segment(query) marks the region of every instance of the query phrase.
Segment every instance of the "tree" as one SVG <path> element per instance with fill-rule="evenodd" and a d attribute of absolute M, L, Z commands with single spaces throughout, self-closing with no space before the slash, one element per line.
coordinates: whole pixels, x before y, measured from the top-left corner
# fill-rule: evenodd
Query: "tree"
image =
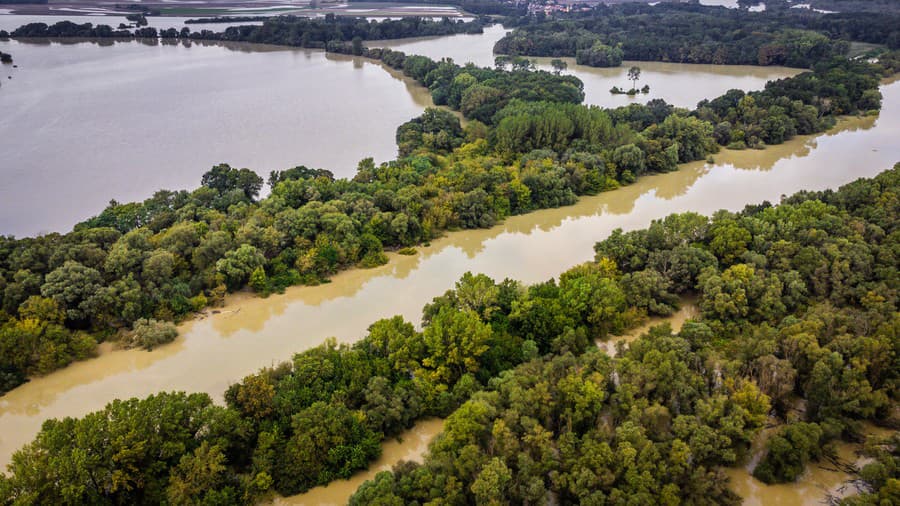
<path fill-rule="evenodd" d="M 636 83 L 639 79 L 641 74 L 641 69 L 636 66 L 632 66 L 628 71 L 628 79 L 633 82 L 632 89 L 633 92 L 636 88 Z"/>
<path fill-rule="evenodd" d="M 819 425 L 812 423 L 802 423 L 788 424 L 769 439 L 766 447 L 767 453 L 753 471 L 754 476 L 767 484 L 791 482 L 801 475 L 809 460 L 818 458 L 822 455 L 821 442 L 823 432 Z"/>
<path fill-rule="evenodd" d="M 247 282 L 252 272 L 258 268 L 263 266 L 265 262 L 265 257 L 260 253 L 256 247 L 248 244 L 243 244 L 236 250 L 228 251 L 223 258 L 216 262 L 216 270 L 225 276 L 225 279 L 228 286 L 234 289 L 241 287 Z"/>
<path fill-rule="evenodd" d="M 92 315 L 92 298 L 96 296 L 102 287 L 103 280 L 101 274 L 95 269 L 87 267 L 76 261 L 68 260 L 61 266 L 48 274 L 41 288 L 41 295 L 55 300 L 65 309 L 67 318 L 71 320 L 88 320 Z"/>
<path fill-rule="evenodd" d="M 178 334 L 177 328 L 170 322 L 162 322 L 152 319 L 139 319 L 134 324 L 133 330 L 127 343 L 129 347 L 141 347 L 150 350 L 160 345 L 170 342 L 176 338 Z"/>
<path fill-rule="evenodd" d="M 551 60 L 551 65 L 556 75 L 560 75 L 563 70 L 564 72 L 567 68 L 567 63 L 563 60 L 556 58 Z"/>
<path fill-rule="evenodd" d="M 240 169 L 231 168 L 228 164 L 220 164 L 215 166 L 209 171 L 203 174 L 201 181 L 203 186 L 217 190 L 221 196 L 233 190 L 241 190 L 245 198 L 251 201 L 255 200 L 261 190 L 264 180 L 254 172 L 246 168 Z"/>
<path fill-rule="evenodd" d="M 478 371 L 479 366 L 478 358 L 488 350 L 487 344 L 492 334 L 490 326 L 482 322 L 477 314 L 470 310 L 456 310 L 445 306 L 433 317 L 429 326 L 425 328 L 422 338 L 426 346 L 427 356 L 422 362 L 434 382 L 438 384 L 452 385 L 465 373 Z"/>

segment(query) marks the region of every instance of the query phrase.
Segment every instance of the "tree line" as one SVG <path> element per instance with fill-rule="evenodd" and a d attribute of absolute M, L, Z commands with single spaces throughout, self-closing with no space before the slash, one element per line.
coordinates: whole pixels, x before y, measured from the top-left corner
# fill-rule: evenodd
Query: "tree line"
<path fill-rule="evenodd" d="M 454 5 L 460 7 L 463 11 L 477 15 L 497 15 L 501 16 L 524 15 L 527 11 L 527 4 L 522 3 L 493 0 L 417 0 L 408 3 L 412 4 L 425 5 L 433 4 L 442 5 Z M 368 0 L 350 0 L 350 3 L 364 2 L 368 2 Z M 372 0 L 378 2 L 392 3 L 392 0 Z"/>
<path fill-rule="evenodd" d="M 698 294 L 701 314 L 674 333 L 668 325 L 658 326 L 611 357 L 600 351 L 550 353 L 498 376 L 448 417 L 443 433 L 432 442 L 423 464 L 401 463 L 361 486 L 349 504 L 420 504 L 438 500 L 445 504 L 609 503 L 660 504 L 741 504 L 720 467 L 742 464 L 760 427 L 773 421 L 779 424 L 753 474 L 768 483 L 794 481 L 807 463 L 834 455 L 830 443 L 840 438 L 860 438 L 861 421 L 868 420 L 896 428 L 898 372 L 896 247 L 900 164 L 873 179 L 859 180 L 836 191 L 801 192 L 774 206 L 764 202 L 738 213 L 718 212 L 711 219 L 689 212 L 654 222 L 648 229 L 625 233 L 620 230 L 596 245 L 596 264 L 616 266 L 629 304 L 650 314 L 670 314 L 680 294 Z M 861 469 L 864 494 L 844 500 L 847 505 L 889 504 L 898 496 L 898 438 L 871 438 L 867 452 L 877 458 Z"/>
<path fill-rule="evenodd" d="M 757 468 L 770 469 L 774 482 L 792 479 L 791 460 L 812 447 L 815 459 L 834 439 L 857 433 L 861 419 L 897 425 L 896 274 L 899 165 L 872 179 L 859 180 L 835 191 L 797 193 L 776 207 L 764 202 L 738 213 L 720 212 L 709 218 L 692 213 L 672 215 L 636 232 L 617 231 L 596 246 L 596 259 L 532 287 L 467 273 L 450 290 L 424 307 L 421 332 L 398 316 L 376 321 L 357 344 L 339 345 L 331 339 L 283 364 L 254 373 L 227 389 L 225 406 L 215 406 L 206 394 L 165 393 L 112 403 L 87 417 L 47 421 L 33 442 L 14 454 L 9 476 L 0 477 L 0 503 L 246 504 L 279 494 L 292 494 L 349 475 L 379 455 L 381 439 L 397 434 L 423 416 L 450 416 L 423 465 L 404 463 L 363 485 L 350 503 L 406 504 L 440 499 L 449 504 L 559 501 L 599 503 L 632 499 L 642 503 L 738 504 L 719 468 L 740 462 L 770 415 L 786 421 Z M 657 328 L 611 357 L 597 350 L 592 341 L 612 338 L 650 315 L 670 315 L 688 293 L 698 294 L 701 315 L 676 334 L 667 326 Z M 892 451 L 872 445 L 880 460 L 864 473 L 876 495 L 890 492 L 898 470 L 881 464 Z M 797 450 L 782 452 L 781 438 Z"/>
<path fill-rule="evenodd" d="M 769 84 L 765 91 L 752 93 L 730 92 L 689 113 L 658 101 L 608 111 L 576 104 L 584 97 L 579 79 L 550 73 L 475 68 L 387 50 L 366 50 L 429 87 L 436 101 L 459 109 L 472 120 L 463 129 L 457 117 L 444 110 L 433 109 L 397 128 L 400 159 L 376 167 L 369 158 L 361 162 L 353 179 L 337 179 L 327 170 L 298 167 L 269 175 L 270 197 L 258 199 L 264 180 L 251 170 L 219 165 L 207 172 L 196 191 L 160 191 L 143 202 L 111 203 L 102 213 L 76 226 L 72 232 L 19 239 L 0 237 L 0 393 L 36 376 L 92 355 L 98 341 L 118 340 L 127 345 L 153 347 L 174 336 L 167 322 L 176 322 L 208 306 L 221 303 L 226 293 L 248 287 L 264 296 L 295 284 L 317 284 L 340 270 L 356 266 L 371 267 L 386 263 L 385 249 L 407 248 L 430 240 L 449 230 L 489 227 L 508 216 L 574 203 L 578 196 L 613 189 L 644 174 L 674 170 L 678 163 L 703 159 L 723 145 L 759 147 L 784 141 L 795 134 L 818 132 L 832 124 L 836 115 L 879 108 L 878 78 L 885 68 L 841 59 L 825 63 L 812 72 Z M 142 320 L 140 333 L 133 325 Z"/>
<path fill-rule="evenodd" d="M 108 25 L 87 23 L 79 24 L 68 21 L 61 21 L 51 25 L 44 23 L 30 23 L 19 27 L 11 32 L 10 36 L 14 38 L 57 37 L 100 38 L 132 38 L 195 39 L 249 42 L 311 48 L 325 48 L 329 43 L 357 40 L 375 40 L 444 35 L 463 33 L 482 33 L 483 21 L 477 20 L 468 22 L 456 21 L 446 18 L 436 21 L 415 17 L 407 17 L 397 20 L 386 19 L 382 21 L 328 14 L 321 19 L 285 15 L 265 18 L 263 25 L 250 25 L 230 27 L 221 32 L 206 30 L 194 32 L 187 26 L 179 30 L 172 28 L 161 30 L 151 27 L 144 27 L 133 30 L 123 29 L 114 29 Z"/>
<path fill-rule="evenodd" d="M 846 55 L 850 41 L 882 44 L 894 49 L 900 48 L 900 13 L 852 13 L 822 14 L 802 9 L 769 10 L 758 12 L 690 4 L 664 3 L 654 6 L 631 4 L 598 7 L 588 14 L 577 14 L 556 19 L 526 17 L 511 20 L 506 23 L 517 28 L 496 43 L 494 52 L 500 54 L 555 57 L 566 56 L 575 57 L 580 64 L 602 67 L 618 67 L 623 59 L 630 60 L 717 64 L 777 65 L 806 68 L 831 57 Z"/>

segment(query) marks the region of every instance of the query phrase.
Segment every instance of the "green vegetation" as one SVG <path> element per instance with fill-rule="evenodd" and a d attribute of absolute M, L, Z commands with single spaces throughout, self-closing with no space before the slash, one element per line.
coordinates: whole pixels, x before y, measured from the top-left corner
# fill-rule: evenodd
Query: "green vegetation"
<path fill-rule="evenodd" d="M 691 213 L 670 216 L 641 231 L 615 234 L 597 245 L 597 260 L 574 268 L 554 280 L 527 287 L 508 279 L 498 283 L 483 275 L 464 274 L 454 288 L 424 307 L 421 332 L 399 317 L 380 320 L 354 345 L 325 344 L 294 356 L 293 361 L 250 375 L 226 390 L 226 407 L 214 406 L 206 394 L 167 393 L 109 404 L 104 410 L 78 419 L 48 420 L 35 440 L 14 455 L 9 476 L 0 477 L 0 503 L 251 503 L 272 493 L 291 494 L 349 475 L 379 455 L 381 439 L 398 433 L 422 416 L 450 416 L 424 465 L 403 464 L 362 487 L 352 502 L 425 502 L 439 498 L 453 504 L 500 501 L 540 501 L 552 493 L 564 502 L 624 500 L 737 504 L 718 467 L 739 462 L 773 407 L 780 415 L 795 394 L 808 399 L 807 425 L 788 426 L 782 439 L 817 456 L 811 441 L 853 432 L 859 420 L 888 421 L 896 404 L 897 271 L 893 251 L 897 249 L 900 165 L 872 179 L 856 181 L 836 192 L 799 193 L 775 207 L 765 204 L 707 218 Z M 665 325 L 609 358 L 591 344 L 639 323 L 645 315 L 666 315 L 675 309 L 679 294 L 699 292 L 702 318 L 687 322 L 677 336 Z M 888 494 L 898 468 L 881 466 L 866 472 L 873 485 Z M 771 468 L 787 471 L 792 464 L 771 444 Z"/>
<path fill-rule="evenodd" d="M 139 319 L 133 323 L 133 330 L 127 341 L 127 345 L 131 347 L 140 347 L 149 350 L 166 343 L 170 342 L 176 338 L 178 334 L 176 327 L 170 322 L 161 322 L 151 319 Z"/>
<path fill-rule="evenodd" d="M 601 5 L 588 14 L 567 16 L 561 19 L 522 18 L 512 20 L 507 23 L 518 28 L 497 42 L 494 51 L 499 54 L 536 56 L 575 56 L 580 64 L 595 66 L 618 66 L 622 60 L 665 61 L 688 63 L 779 65 L 806 68 L 831 57 L 846 54 L 852 41 L 882 44 L 894 49 L 900 48 L 900 13 L 869 13 L 821 14 L 803 9 L 771 9 L 758 13 L 735 9 L 673 3 L 664 3 L 654 6 L 632 4 L 608 6 Z"/>
<path fill-rule="evenodd" d="M 639 319 L 641 310 L 626 311 L 627 300 L 611 263 L 574 269 L 560 280 L 527 290 L 511 280 L 497 283 L 485 276 L 466 274 L 452 290 L 425 307 L 422 332 L 398 316 L 373 323 L 366 337 L 350 347 L 331 342 L 294 356 L 292 361 L 250 376 L 226 390 L 227 408 L 213 407 L 207 395 L 162 394 L 142 400 L 116 401 L 102 411 L 83 418 L 48 422 L 34 442 L 14 455 L 9 479 L 0 478 L 0 502 L 50 503 L 137 504 L 212 502 L 223 504 L 246 503 L 271 493 L 293 494 L 350 474 L 364 467 L 379 454 L 381 439 L 399 433 L 422 416 L 446 416 L 499 372 L 550 350 L 583 352 L 589 345 L 587 337 L 625 328 Z M 540 323 L 550 308 L 564 308 L 552 324 Z M 532 332 L 541 328 L 559 329 L 559 336 Z M 604 315 L 615 315 L 615 323 L 602 321 Z M 525 340 L 523 328 L 537 340 Z"/>
<path fill-rule="evenodd" d="M 719 467 L 740 463 L 771 410 L 781 418 L 794 399 L 802 397 L 809 403 L 802 420 L 783 427 L 769 441 L 767 452 L 755 474 L 769 482 L 795 479 L 807 462 L 823 455 L 825 441 L 856 432 L 862 419 L 897 425 L 897 300 L 898 276 L 894 251 L 898 244 L 900 164 L 873 179 L 856 181 L 835 192 L 799 193 L 774 207 L 766 203 L 736 213 L 720 212 L 709 218 L 690 213 L 670 216 L 639 232 L 617 232 L 596 246 L 597 262 L 581 272 L 613 265 L 621 270 L 607 279 L 623 288 L 630 308 L 661 314 L 670 312 L 678 294 L 698 293 L 701 318 L 686 322 L 677 335 L 666 325 L 655 328 L 611 358 L 596 349 L 585 353 L 555 352 L 499 375 L 446 419 L 445 431 L 433 442 L 424 464 L 402 463 L 360 487 L 350 504 L 401 504 L 437 501 L 448 504 L 540 503 L 552 497 L 562 503 L 739 504 Z M 878 459 L 861 474 L 874 492 L 847 504 L 891 504 L 900 476 L 895 439 L 872 444 L 869 449 Z M 551 317 L 570 314 L 572 302 L 556 306 L 553 291 L 539 285 L 529 288 L 524 302 L 515 303 L 510 319 L 511 333 L 538 338 L 557 334 L 559 326 L 527 335 L 519 323 L 530 298 L 545 308 L 531 313 Z M 580 307 L 595 312 L 588 322 L 615 322 L 622 309 L 596 313 L 616 299 L 613 291 L 599 290 L 603 295 Z M 576 269 L 560 277 L 561 289 Z M 533 299 L 538 292 L 549 299 Z"/>
<path fill-rule="evenodd" d="M 783 427 L 767 441 L 765 456 L 754 469 L 753 475 L 765 483 L 779 483 L 795 481 L 803 472 L 807 463 L 812 459 L 819 459 L 822 455 L 821 441 L 824 435 L 822 428 L 814 423 L 791 423 Z"/>
<path fill-rule="evenodd" d="M 627 184 L 644 174 L 674 170 L 678 163 L 705 159 L 721 145 L 740 148 L 780 143 L 794 135 L 821 131 L 832 124 L 836 115 L 879 109 L 878 77 L 889 70 L 881 66 L 838 59 L 818 65 L 814 71 L 770 84 L 761 92 L 732 91 L 689 112 L 658 101 L 611 110 L 578 105 L 583 96 L 578 78 L 521 70 L 481 69 L 377 48 L 366 52 L 429 87 L 436 103 L 459 109 L 470 120 L 464 129 L 449 111 L 430 110 L 398 128 L 397 138 L 402 158 L 378 167 L 363 159 L 353 180 L 337 179 L 328 171 L 300 166 L 269 175 L 270 196 L 257 200 L 264 180 L 250 170 L 218 165 L 207 172 L 194 192 L 163 190 L 141 203 L 111 203 L 101 214 L 76 226 L 73 232 L 20 239 L 0 237 L 0 365 L 2 393 L 29 378 L 91 355 L 94 343 L 126 333 L 136 320 L 178 321 L 207 306 L 221 303 L 226 293 L 248 286 L 262 296 L 299 283 L 316 284 L 344 268 L 382 266 L 387 260 L 383 249 L 398 249 L 426 242 L 449 230 L 489 227 L 508 216 L 574 203 L 578 195 L 593 194 Z M 62 320 L 28 317 L 21 310 L 31 297 L 52 300 L 63 316 Z"/>
<path fill-rule="evenodd" d="M 842 506 L 873 506 L 896 503 L 900 500 L 900 432 L 895 432 L 891 435 L 886 437 L 870 437 L 866 442 L 864 454 L 872 460 L 861 469 L 859 474 L 864 490 L 863 494 L 852 496 L 841 501 Z"/>

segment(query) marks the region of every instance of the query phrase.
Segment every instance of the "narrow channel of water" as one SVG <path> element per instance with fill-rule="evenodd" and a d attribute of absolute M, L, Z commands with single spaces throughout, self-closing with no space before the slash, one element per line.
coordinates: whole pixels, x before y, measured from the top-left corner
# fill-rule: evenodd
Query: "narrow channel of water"
<path fill-rule="evenodd" d="M 400 461 L 422 462 L 430 443 L 443 429 L 444 419 L 428 419 L 419 422 L 412 428 L 401 434 L 398 438 L 389 440 L 382 444 L 382 455 L 370 465 L 368 469 L 354 474 L 350 479 L 335 481 L 326 486 L 316 487 L 302 494 L 274 500 L 273 504 L 277 506 L 341 506 L 347 504 L 350 497 L 365 481 L 372 480 L 379 472 L 391 470 Z"/>
<path fill-rule="evenodd" d="M 610 336 L 604 340 L 596 340 L 595 343 L 598 347 L 610 356 L 617 356 L 616 344 L 622 341 L 627 345 L 648 332 L 651 328 L 664 323 L 668 323 L 673 333 L 679 332 L 686 320 L 699 317 L 700 312 L 696 297 L 685 297 L 680 300 L 678 310 L 670 316 L 664 317 L 655 316 L 649 318 L 645 323 L 618 336 Z"/>
<path fill-rule="evenodd" d="M 158 391 L 180 390 L 209 392 L 218 401 L 227 386 L 259 368 L 288 359 L 292 353 L 318 345 L 331 335 L 343 342 L 352 342 L 363 336 L 367 327 L 375 320 L 397 314 L 419 323 L 422 305 L 449 288 L 466 271 L 481 272 L 497 279 L 508 277 L 530 283 L 545 280 L 593 257 L 593 245 L 616 228 L 632 229 L 645 228 L 651 221 L 676 212 L 693 211 L 709 215 L 719 209 L 740 210 L 745 204 L 773 201 L 800 190 L 833 188 L 860 177 L 870 177 L 900 162 L 900 82 L 881 87 L 886 103 L 881 116 L 845 120 L 827 134 L 797 138 L 785 144 L 760 151 L 724 151 L 716 156 L 716 164 L 696 163 L 685 165 L 677 172 L 641 178 L 636 184 L 579 201 L 576 205 L 514 217 L 490 229 L 451 233 L 411 256 L 390 255 L 390 264 L 369 270 L 352 270 L 336 275 L 329 285 L 290 288 L 285 294 L 262 299 L 242 294 L 230 297 L 225 311 L 181 326 L 181 335 L 175 342 L 154 351 L 114 351 L 36 379 L 0 397 L 0 465 L 7 463 L 13 451 L 32 439 L 46 418 L 80 415 L 99 409 L 114 398 L 142 397 Z"/>
<path fill-rule="evenodd" d="M 32 23 L 43 23 L 51 25 L 61 21 L 69 21 L 79 24 L 90 23 L 94 25 L 108 25 L 115 29 L 122 23 L 128 25 L 132 23 L 125 18 L 125 13 L 118 15 L 105 15 L 101 13 L 85 14 L 60 12 L 54 15 L 38 14 L 6 14 L 0 13 L 0 30 L 11 32 L 21 26 Z M 174 28 L 180 31 L 183 27 L 189 27 L 193 33 L 204 30 L 221 31 L 230 26 L 247 25 L 261 25 L 263 22 L 220 23 L 184 24 L 189 17 L 147 16 L 148 26 L 159 30 L 163 29 Z M 199 17 L 212 17 L 210 16 L 194 16 Z M 261 15 L 255 13 L 249 15 Z"/>

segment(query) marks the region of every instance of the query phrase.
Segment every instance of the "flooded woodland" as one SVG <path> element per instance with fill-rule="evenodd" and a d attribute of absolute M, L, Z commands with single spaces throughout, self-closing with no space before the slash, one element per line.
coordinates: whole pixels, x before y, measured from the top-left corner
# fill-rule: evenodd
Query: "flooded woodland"
<path fill-rule="evenodd" d="M 66 229 L 100 210 L 111 197 L 123 201 L 148 197 L 148 188 L 193 188 L 210 165 L 221 162 L 265 172 L 301 164 L 330 169 L 339 177 L 351 177 L 359 160 L 370 155 L 378 162 L 395 158 L 394 128 L 433 104 L 427 91 L 372 61 L 317 52 L 240 44 L 30 43 L 4 41 L 0 48 L 15 55 L 18 65 L 0 91 L 0 146 L 4 153 L 0 172 L 9 183 L 0 188 L 0 233 L 22 235 Z M 635 230 L 671 213 L 693 211 L 705 214 L 778 199 L 797 191 L 830 188 L 889 169 L 900 157 L 900 82 L 883 84 L 884 105 L 880 116 L 844 118 L 828 133 L 797 138 L 765 150 L 721 151 L 713 161 L 684 164 L 676 172 L 639 178 L 635 184 L 580 200 L 575 205 L 513 217 L 489 229 L 452 232 L 407 257 L 389 253 L 388 265 L 342 272 L 323 285 L 294 287 L 264 299 L 242 292 L 229 297 L 224 308 L 207 311 L 181 326 L 179 339 L 154 351 L 116 350 L 106 343 L 98 357 L 32 380 L 0 397 L 0 464 L 7 464 L 13 452 L 32 439 L 47 418 L 84 415 L 117 398 L 143 397 L 155 392 L 179 390 L 207 392 L 220 403 L 225 387 L 257 369 L 283 361 L 331 336 L 346 344 L 361 338 L 372 321 L 397 314 L 418 324 L 422 305 L 446 290 L 467 270 L 532 283 L 545 280 L 593 257 L 593 245 L 617 228 Z M 567 71 L 585 81 L 586 103 L 610 107 L 659 97 L 684 108 L 733 88 L 760 89 L 767 80 L 795 75 L 793 69 L 644 63 L 641 83 L 650 85 L 651 93 L 631 98 L 608 93 L 612 85 L 625 85 L 626 67 L 610 69 L 583 68 L 570 61 Z M 284 504 L 343 504 L 360 483 L 401 460 L 419 460 L 444 422 L 432 418 L 384 444 L 382 458 L 352 478 L 278 502 Z M 766 487 L 741 467 L 729 470 L 733 488 L 751 504 L 819 504 L 827 493 L 837 493 L 848 477 L 842 472 L 811 466 L 796 484 Z M 483 34 L 369 44 L 428 56 L 492 66 L 492 44 L 505 32 L 497 25 Z M 698 311 L 691 300 L 669 321 L 675 329 Z M 659 319 L 600 345 L 612 353 L 614 341 L 634 339 Z M 838 448 L 841 458 L 854 463 L 858 446 L 846 444 Z M 538 59 L 537 68 L 549 68 L 549 60 Z"/>

